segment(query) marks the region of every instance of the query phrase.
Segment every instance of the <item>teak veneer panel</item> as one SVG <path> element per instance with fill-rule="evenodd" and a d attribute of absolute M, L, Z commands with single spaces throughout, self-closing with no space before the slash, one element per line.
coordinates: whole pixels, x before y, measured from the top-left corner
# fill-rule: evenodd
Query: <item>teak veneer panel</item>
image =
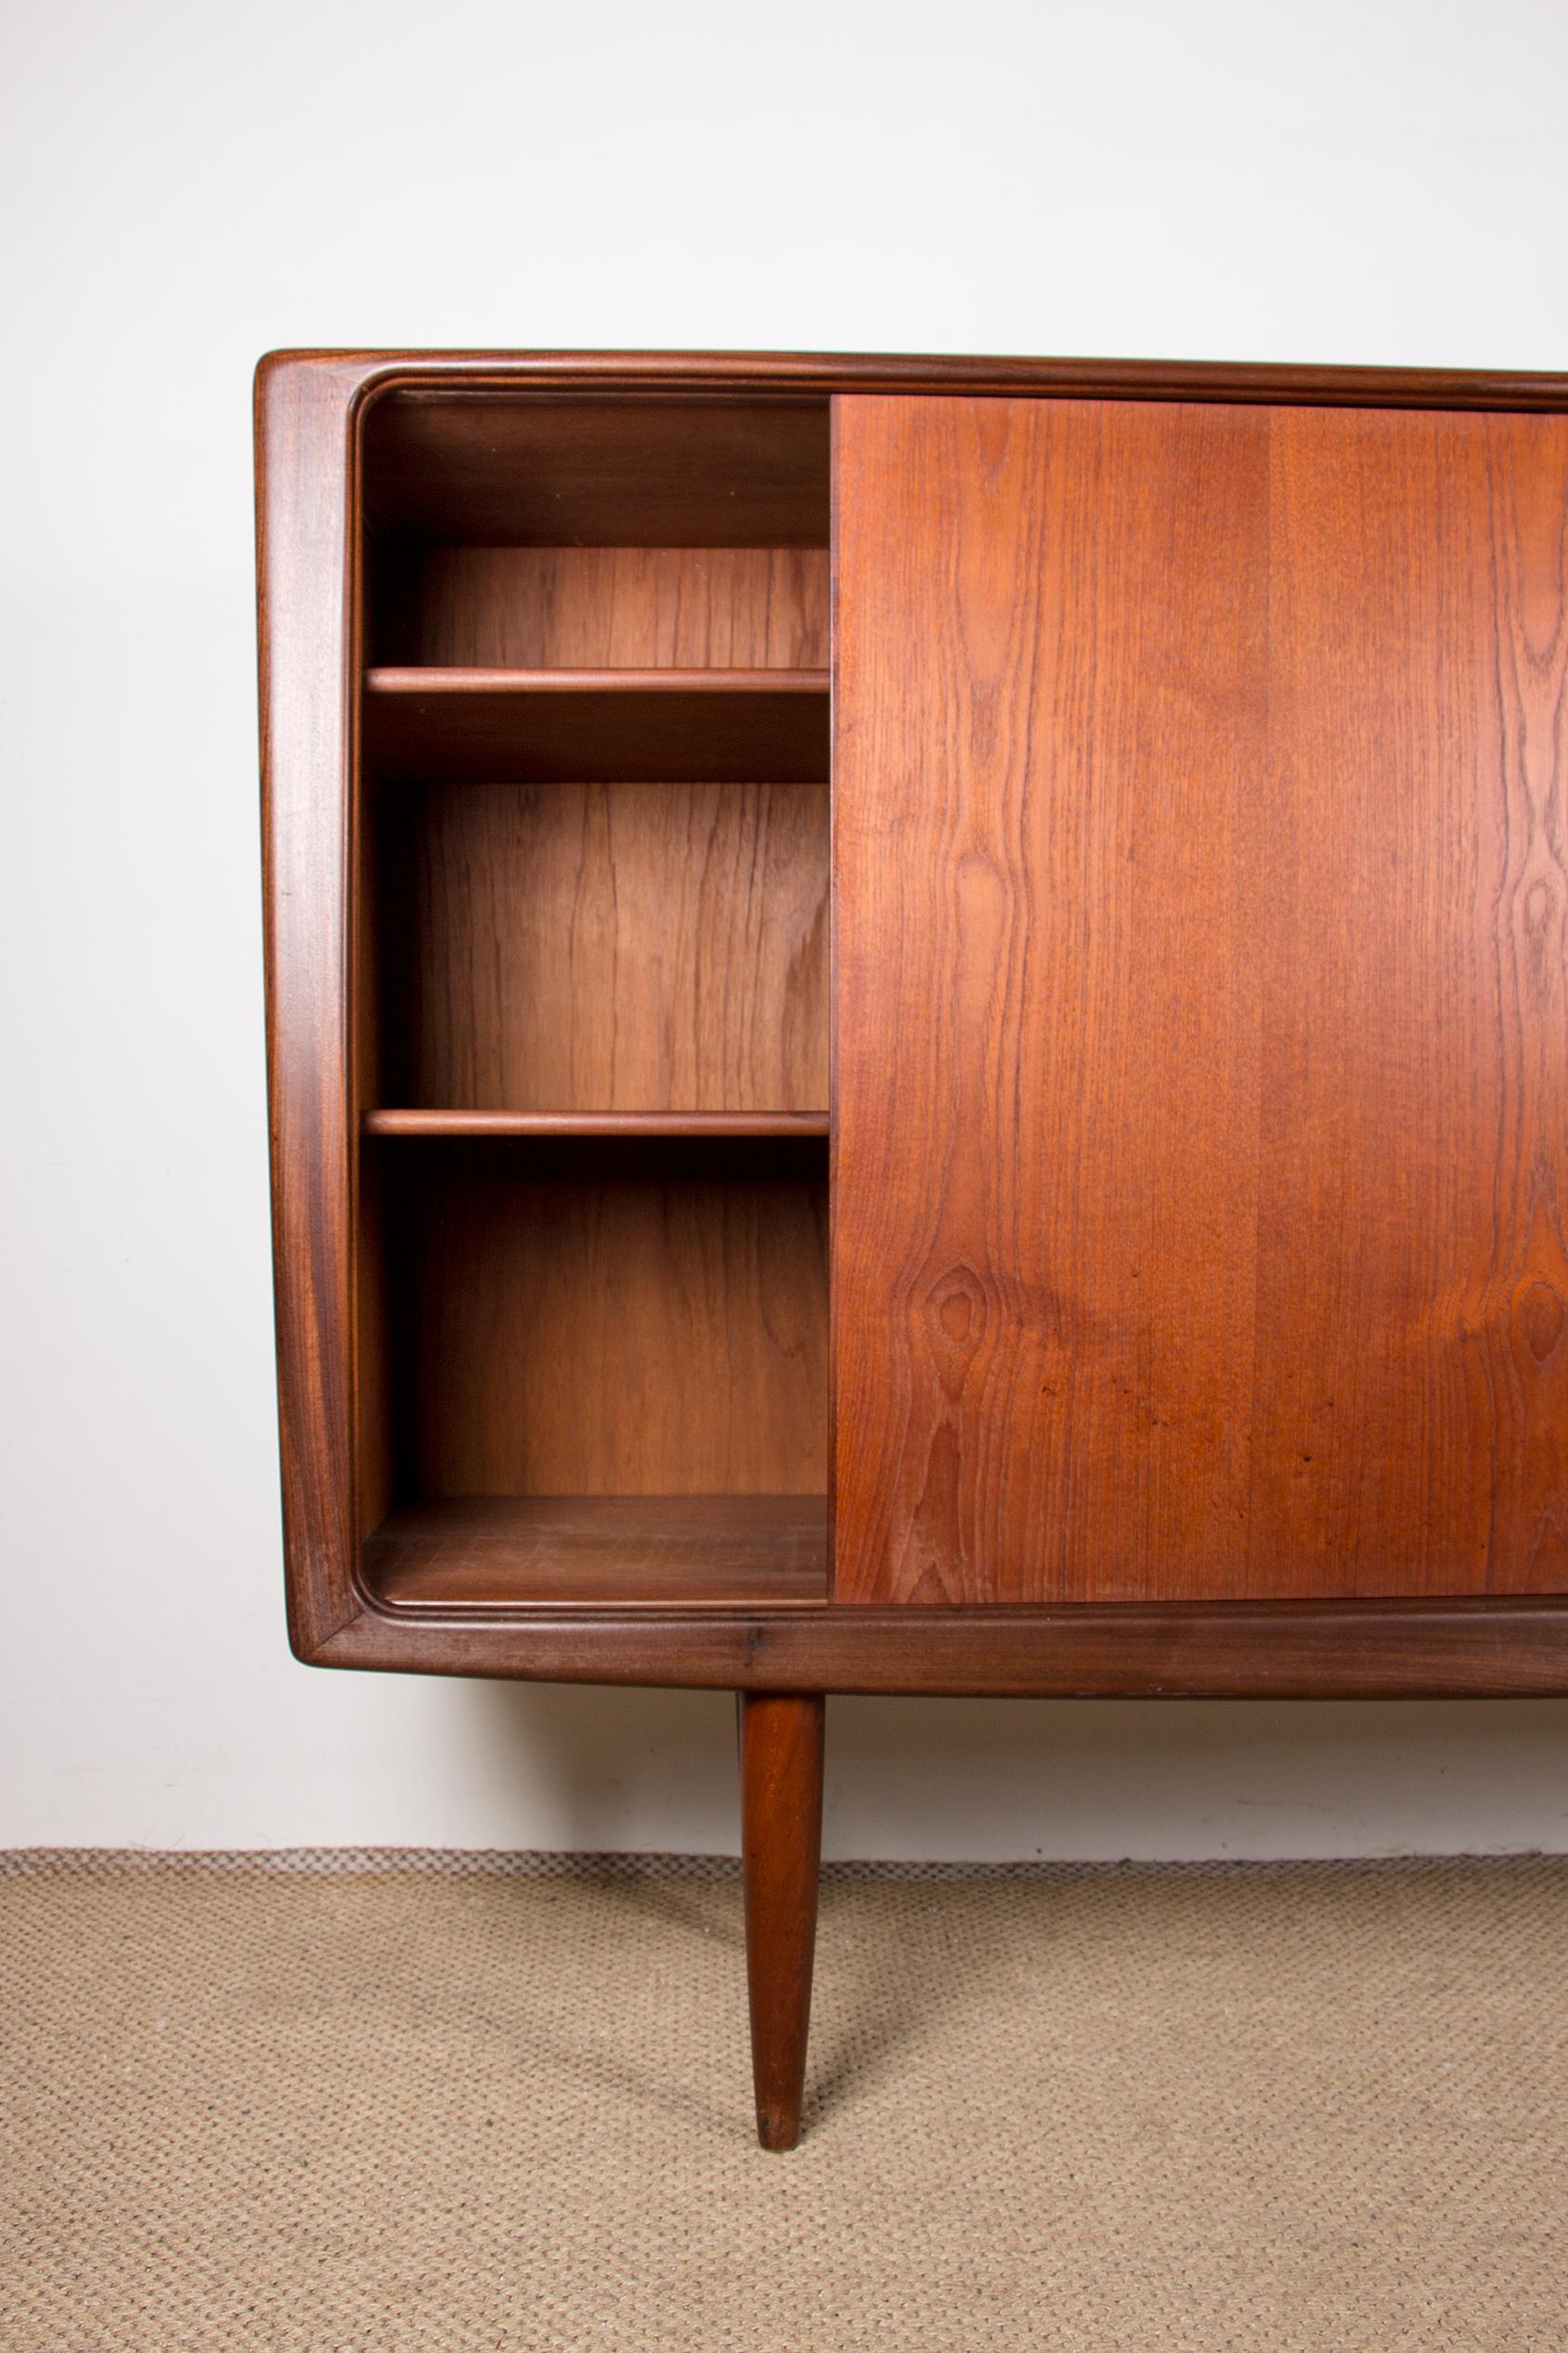
<path fill-rule="evenodd" d="M 473 665 L 523 670 L 556 668 L 825 669 L 829 660 L 829 566 L 826 549 L 450 547 L 418 548 L 377 567 L 374 659 L 382 664 Z"/>
<path fill-rule="evenodd" d="M 486 1611 L 533 1605 L 631 1604 L 741 1606 L 823 1603 L 827 1588 L 825 1499 L 821 1496 L 723 1495 L 471 1498 L 403 1509 L 390 1515 L 366 1546 L 365 1579 L 382 1602 L 391 1606 Z"/>
<path fill-rule="evenodd" d="M 1568 696 L 1568 422 L 1560 417 L 862 396 L 837 403 L 836 1592 L 854 1602 L 975 1603 L 1553 1592 L 1568 1588 L 1568 1046 L 1562 815 Z"/>
<path fill-rule="evenodd" d="M 405 1142 L 378 1146 L 388 1271 L 394 1457 L 402 1469 L 404 1502 L 490 1496 L 821 1495 L 826 1487 L 827 1286 L 823 1150 L 819 1142 L 607 1143 Z"/>
<path fill-rule="evenodd" d="M 826 786 L 551 784 L 473 785 L 388 792 L 376 812 L 383 874 L 378 929 L 383 944 L 382 1100 L 391 1105 L 500 1111 L 824 1111 L 827 1104 L 828 806 Z"/>

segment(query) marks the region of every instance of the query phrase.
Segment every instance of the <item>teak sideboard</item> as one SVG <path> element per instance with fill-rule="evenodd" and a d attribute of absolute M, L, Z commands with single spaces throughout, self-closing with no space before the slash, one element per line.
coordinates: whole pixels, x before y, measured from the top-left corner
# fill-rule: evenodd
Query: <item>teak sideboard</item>
<path fill-rule="evenodd" d="M 748 356 L 279 353 L 258 371 L 260 571 L 271 1098 L 283 1486 L 292 1641 L 309 1662 L 455 1674 L 732 1687 L 741 1696 L 744 1874 L 758 2123 L 769 2147 L 797 2134 L 812 1963 L 826 1693 L 1402 1696 L 1568 1692 L 1568 378 L 1268 368 Z"/>

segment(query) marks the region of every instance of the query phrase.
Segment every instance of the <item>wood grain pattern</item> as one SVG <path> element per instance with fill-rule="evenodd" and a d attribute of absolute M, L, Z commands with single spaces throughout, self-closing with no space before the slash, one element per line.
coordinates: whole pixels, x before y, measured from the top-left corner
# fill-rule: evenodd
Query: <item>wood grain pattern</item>
<path fill-rule="evenodd" d="M 1267 1406 L 1279 1476 L 1252 1483 L 1250 1558 L 1343 1564 L 1330 1591 L 1568 1592 L 1568 420 L 1349 417 L 1330 422 L 1293 410 L 1271 423 L 1271 746 L 1275 786 L 1295 817 L 1276 837 L 1272 920 L 1258 935 L 1258 982 L 1268 1022 L 1258 1128 L 1272 1224 L 1293 1246 L 1258 1254 L 1258 1331 L 1276 1337 Z"/>
<path fill-rule="evenodd" d="M 829 659 L 827 552 L 823 549 L 490 547 L 416 547 L 378 566 L 373 659 L 380 665 L 478 665 L 512 670 L 564 668 L 825 669 Z"/>
<path fill-rule="evenodd" d="M 577 785 L 447 786 L 382 797 L 382 934 L 386 942 L 382 1099 L 390 1105 L 499 1111 L 823 1111 L 827 1102 L 828 795 L 824 786 Z"/>
<path fill-rule="evenodd" d="M 856 1601 L 1026 1601 L 1560 1591 L 1568 1467 L 1562 859 L 1568 427 L 1561 419 L 861 398 L 839 406 L 836 849 L 839 970 L 835 1218 L 837 1595 Z"/>
<path fill-rule="evenodd" d="M 821 1604 L 826 1600 L 826 1506 L 823 1496 L 726 1495 L 674 1496 L 604 1496 L 471 1498 L 408 1507 L 389 1515 L 366 1547 L 365 1576 L 369 1590 L 387 1606 L 491 1612 L 536 1606 L 691 1605 L 718 1606 Z"/>
<path fill-rule="evenodd" d="M 365 773 L 382 783 L 530 781 L 708 782 L 742 777 L 761 783 L 826 783 L 830 758 L 828 681 L 822 673 L 778 671 L 514 672 L 480 670 L 393 670 L 369 672 L 363 704 Z"/>
<path fill-rule="evenodd" d="M 739 1699 L 742 1784 L 742 1855 L 753 2075 L 758 2139 L 770 2151 L 788 2151 L 798 2139 L 809 2030 L 820 1873 L 825 1708 L 821 1694 L 746 1694 Z"/>
<path fill-rule="evenodd" d="M 616 1142 L 401 1144 L 382 1149 L 387 1253 L 395 1287 L 392 1336 L 394 1445 L 408 1502 L 479 1496 L 820 1495 L 825 1488 L 827 1298 L 823 1150 L 812 1143 Z"/>

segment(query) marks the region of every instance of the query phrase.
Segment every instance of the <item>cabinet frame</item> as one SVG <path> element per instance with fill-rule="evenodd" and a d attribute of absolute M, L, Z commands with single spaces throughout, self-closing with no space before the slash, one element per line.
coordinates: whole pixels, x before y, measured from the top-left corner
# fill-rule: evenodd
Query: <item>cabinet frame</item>
<path fill-rule="evenodd" d="M 359 1372 L 354 1308 L 360 1111 L 354 1090 L 357 738 L 366 636 L 360 532 L 362 438 L 373 403 L 396 389 L 783 397 L 874 392 L 1480 410 L 1568 411 L 1568 376 L 1128 363 L 785 356 L 278 353 L 262 362 L 256 384 L 268 1055 L 282 1468 L 291 1641 L 309 1663 L 459 1674 L 731 1688 L 742 1691 L 1303 1697 L 1553 1694 L 1568 1691 L 1568 1598 L 964 1607 L 629 1603 L 436 1608 L 385 1605 L 364 1583 L 355 1464 Z"/>

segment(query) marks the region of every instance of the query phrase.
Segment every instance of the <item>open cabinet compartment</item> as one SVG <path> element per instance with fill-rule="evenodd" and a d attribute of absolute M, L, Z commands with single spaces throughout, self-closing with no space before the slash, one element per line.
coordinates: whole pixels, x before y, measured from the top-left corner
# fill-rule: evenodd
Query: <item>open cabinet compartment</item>
<path fill-rule="evenodd" d="M 365 1565 L 375 1589 L 390 1601 L 493 1604 L 537 1601 L 821 1599 L 825 1590 L 826 1187 L 821 1142 L 660 1139 L 374 1142 L 366 1149 L 363 1184 L 371 1269 L 364 1293 L 362 1354 L 380 1372 L 364 1393 L 363 1463 L 383 1462 Z"/>
<path fill-rule="evenodd" d="M 363 441 L 365 677 L 356 844 L 359 1527 L 363 1578 L 385 1606 L 481 1610 L 522 1604 L 810 1602 L 826 1598 L 828 973 L 827 410 L 825 401 L 389 393 L 369 410 Z"/>
<path fill-rule="evenodd" d="M 366 1106 L 534 1112 L 827 1113 L 828 789 L 825 783 L 793 785 L 445 781 L 376 787 L 368 825 L 374 1032 L 368 1044 L 375 1081 Z"/>

